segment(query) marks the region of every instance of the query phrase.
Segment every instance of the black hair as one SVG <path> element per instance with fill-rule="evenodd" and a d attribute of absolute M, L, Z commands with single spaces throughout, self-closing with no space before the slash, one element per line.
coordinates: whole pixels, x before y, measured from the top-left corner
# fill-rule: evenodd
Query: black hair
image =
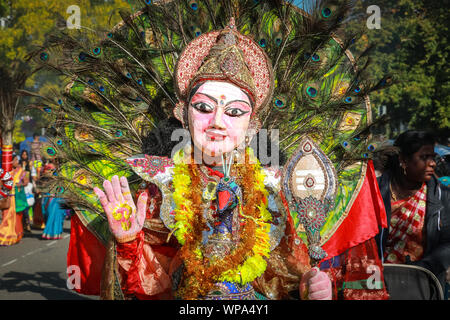
<path fill-rule="evenodd" d="M 400 149 L 400 153 L 405 157 L 409 158 L 420 149 L 423 145 L 434 145 L 436 142 L 436 137 L 432 133 L 424 131 L 420 131 L 408 130 L 399 135 L 393 144 Z"/>
<path fill-rule="evenodd" d="M 420 148 L 426 145 L 430 145 L 435 146 L 436 138 L 431 132 L 425 131 L 408 130 L 402 133 L 398 136 L 393 144 L 394 148 L 388 148 L 386 153 L 382 156 L 385 170 L 389 170 L 396 173 L 401 171 L 399 157 L 401 155 L 406 158 L 411 158 L 413 154 L 420 150 Z"/>
<path fill-rule="evenodd" d="M 29 160 L 29 155 L 28 151 L 24 149 L 20 153 L 20 160 L 19 162 L 21 166 L 25 162 L 26 165 L 25 168 L 26 171 L 30 171 L 29 161 L 30 159 Z M 22 154 L 25 152 L 27 155 L 27 160 L 23 159 Z"/>
<path fill-rule="evenodd" d="M 155 129 L 150 132 L 148 136 L 143 139 L 143 144 L 142 149 L 145 154 L 157 156 L 170 157 L 173 149 L 180 141 L 171 141 L 172 134 L 174 130 L 183 128 L 181 123 L 177 118 L 172 117 L 165 120 L 160 121 Z"/>
<path fill-rule="evenodd" d="M 33 136 L 33 138 L 38 137 L 40 135 L 38 133 L 34 133 Z"/>

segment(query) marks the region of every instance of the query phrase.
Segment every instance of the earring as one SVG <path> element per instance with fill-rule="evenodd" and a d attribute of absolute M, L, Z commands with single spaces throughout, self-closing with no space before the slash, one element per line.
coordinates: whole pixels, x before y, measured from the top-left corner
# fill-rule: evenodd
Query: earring
<path fill-rule="evenodd" d="M 402 165 L 403 173 L 406 177 L 407 174 L 406 173 L 406 165 Z"/>
<path fill-rule="evenodd" d="M 181 101 L 177 103 L 173 111 L 173 113 L 176 119 L 177 119 L 181 122 L 184 129 L 187 129 L 187 125 L 185 120 L 185 103 L 182 101 Z"/>
<path fill-rule="evenodd" d="M 242 164 L 242 162 L 244 159 L 243 154 L 245 153 L 245 149 L 237 148 L 233 150 L 235 162 L 237 164 Z"/>

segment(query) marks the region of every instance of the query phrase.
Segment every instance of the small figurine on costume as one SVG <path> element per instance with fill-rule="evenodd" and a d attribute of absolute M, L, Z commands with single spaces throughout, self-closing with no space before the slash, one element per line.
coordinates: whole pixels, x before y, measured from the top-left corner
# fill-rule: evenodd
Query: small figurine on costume
<path fill-rule="evenodd" d="M 54 42 L 36 55 L 40 63 L 65 72 L 71 79 L 62 97 L 37 106 L 55 117 L 53 144 L 44 146 L 46 156 L 59 158 L 61 165 L 48 187 L 74 208 L 68 264 L 81 266 L 83 294 L 98 294 L 105 299 L 387 299 L 382 275 L 371 281 L 372 270 L 383 271 L 373 238 L 384 223 L 380 217 L 383 208 L 369 156 L 376 146 L 369 141 L 370 113 L 368 93 L 387 85 L 387 78 L 373 85 L 348 50 L 351 42 L 337 38 L 336 33 L 349 10 L 346 0 L 338 5 L 322 2 L 310 15 L 285 1 L 144 1 L 145 7 L 105 34 L 101 45 L 95 46 L 66 35 L 52 38 Z M 61 52 L 70 54 L 61 59 L 56 58 Z"/>

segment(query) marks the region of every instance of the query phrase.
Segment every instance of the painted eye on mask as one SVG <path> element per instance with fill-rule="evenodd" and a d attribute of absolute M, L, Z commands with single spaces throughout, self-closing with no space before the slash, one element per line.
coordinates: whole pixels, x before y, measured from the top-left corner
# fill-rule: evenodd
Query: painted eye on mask
<path fill-rule="evenodd" d="M 210 113 L 212 112 L 214 108 L 206 103 L 202 102 L 197 103 L 193 104 L 192 103 L 192 107 L 200 112 L 205 113 Z"/>
<path fill-rule="evenodd" d="M 226 116 L 227 115 L 233 117 L 239 117 L 248 113 L 250 111 L 244 111 L 238 108 L 230 108 L 225 111 Z"/>

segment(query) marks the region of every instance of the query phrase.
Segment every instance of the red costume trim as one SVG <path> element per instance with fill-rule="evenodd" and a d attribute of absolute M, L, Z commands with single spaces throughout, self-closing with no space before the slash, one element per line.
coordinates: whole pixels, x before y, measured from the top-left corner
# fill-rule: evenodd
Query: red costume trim
<path fill-rule="evenodd" d="M 384 205 L 376 178 L 372 161 L 368 161 L 366 173 L 363 184 L 358 195 L 353 204 L 346 218 L 327 242 L 323 245 L 323 249 L 328 253 L 327 259 L 338 255 L 342 253 L 346 250 L 355 246 L 377 235 L 379 231 L 379 225 L 386 229 L 387 223 Z"/>
<path fill-rule="evenodd" d="M 67 263 L 68 267 L 73 266 L 77 266 L 80 268 L 81 282 L 81 287 L 73 289 L 77 292 L 86 295 L 100 295 L 100 285 L 102 274 L 103 262 L 105 258 L 106 249 L 103 245 L 82 223 L 76 214 L 74 214 L 71 219 L 71 233 L 69 247 L 67 255 Z M 74 275 L 72 274 L 68 274 L 69 277 Z"/>

